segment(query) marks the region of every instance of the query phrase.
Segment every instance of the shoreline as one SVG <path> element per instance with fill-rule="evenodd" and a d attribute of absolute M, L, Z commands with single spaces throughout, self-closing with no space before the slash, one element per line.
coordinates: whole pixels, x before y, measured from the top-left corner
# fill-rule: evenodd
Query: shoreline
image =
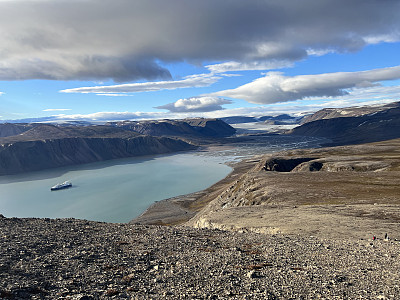
<path fill-rule="evenodd" d="M 142 214 L 128 222 L 130 224 L 153 225 L 165 225 L 163 226 L 179 225 L 185 223 L 197 214 L 207 203 L 211 201 L 209 196 L 218 191 L 223 187 L 252 167 L 254 166 L 255 161 L 258 156 L 254 156 L 254 157 L 241 160 L 242 161 L 231 163 L 225 163 L 233 169 L 227 176 L 205 189 L 200 191 L 168 198 L 154 203 L 147 208 Z"/>
<path fill-rule="evenodd" d="M 185 223 L 195 216 L 200 210 L 212 200 L 212 195 L 219 191 L 225 186 L 229 186 L 230 183 L 234 181 L 236 177 L 241 176 L 257 164 L 262 157 L 266 155 L 271 155 L 274 153 L 278 153 L 285 150 L 280 149 L 275 151 L 263 153 L 256 153 L 247 157 L 242 158 L 237 161 L 225 162 L 224 164 L 232 168 L 232 171 L 224 178 L 203 190 L 187 194 L 180 195 L 158 201 L 150 205 L 142 214 L 128 222 L 130 224 L 155 225 L 162 225 L 166 226 L 179 225 Z M 230 143 L 213 143 L 206 145 L 201 145 L 196 151 L 205 152 L 209 152 L 227 149 L 236 149 L 237 143 L 231 141 Z M 247 136 L 240 142 L 247 142 L 250 144 L 258 140 L 252 136 Z M 313 146 L 305 149 L 317 149 L 321 147 L 321 143 L 317 143 Z M 324 138 L 317 138 L 316 141 L 324 141 Z M 267 136 L 275 135 L 267 132 Z M 296 149 L 302 149 L 304 148 L 293 148 Z"/>

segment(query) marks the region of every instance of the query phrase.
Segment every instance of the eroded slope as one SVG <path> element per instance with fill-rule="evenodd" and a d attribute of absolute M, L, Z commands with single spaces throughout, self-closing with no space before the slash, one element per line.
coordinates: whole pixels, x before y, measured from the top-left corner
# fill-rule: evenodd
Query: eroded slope
<path fill-rule="evenodd" d="M 262 157 L 254 164 L 253 168 L 220 188 L 209 202 L 187 225 L 197 227 L 207 227 L 240 230 L 252 230 L 260 232 L 277 233 L 277 232 L 327 236 L 338 238 L 342 237 L 365 238 L 375 235 L 383 236 L 386 232 L 400 238 L 398 233 L 400 217 L 400 139 L 380 143 L 354 146 L 301 150 L 295 150 Z"/>

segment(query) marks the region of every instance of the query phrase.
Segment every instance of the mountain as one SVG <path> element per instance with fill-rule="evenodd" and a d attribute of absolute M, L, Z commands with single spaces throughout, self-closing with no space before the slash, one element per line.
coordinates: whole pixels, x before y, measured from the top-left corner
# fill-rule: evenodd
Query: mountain
<path fill-rule="evenodd" d="M 71 165 L 87 163 L 119 158 L 153 154 L 159 154 L 194 149 L 194 146 L 179 139 L 175 139 L 164 137 L 159 137 L 143 136 L 138 133 L 108 126 L 60 126 L 44 124 L 40 124 L 18 135 L 0 138 L 0 175 L 4 175 L 25 172 Z"/>
<path fill-rule="evenodd" d="M 276 121 L 284 123 L 293 123 L 297 121 L 298 121 L 299 118 L 291 116 L 287 114 L 280 114 L 282 115 L 274 116 L 263 116 L 257 119 L 260 121 Z"/>
<path fill-rule="evenodd" d="M 369 114 L 365 114 L 360 116 L 332 118 L 325 118 L 314 121 L 308 122 L 291 130 L 290 134 L 309 136 L 323 137 L 331 139 L 333 142 L 325 145 L 336 145 L 357 144 L 371 142 L 383 141 L 400 137 L 400 106 L 392 105 L 385 109 L 384 108 Z M 362 109 L 365 111 L 369 109 Z"/>
<path fill-rule="evenodd" d="M 142 134 L 153 136 L 168 136 L 191 137 L 225 137 L 233 135 L 236 131 L 234 128 L 219 119 L 213 119 L 193 118 L 195 119 L 173 120 L 167 120 L 134 121 L 108 122 L 106 125 L 136 132 Z"/>
<path fill-rule="evenodd" d="M 190 126 L 194 127 L 195 131 L 200 135 L 206 137 L 225 137 L 233 135 L 237 131 L 233 127 L 219 119 L 212 119 L 196 118 L 191 119 L 187 119 L 185 120 Z"/>
<path fill-rule="evenodd" d="M 34 127 L 36 125 L 32 124 L 22 123 L 18 124 L 6 123 L 2 123 L 4 124 L 0 124 L 0 137 L 5 137 L 17 135 L 22 133 Z"/>
<path fill-rule="evenodd" d="M 356 117 L 375 113 L 389 109 L 396 108 L 400 107 L 400 102 L 395 102 L 390 104 L 375 106 L 349 107 L 347 108 L 326 108 L 318 111 L 313 114 L 305 116 L 301 121 L 301 124 L 303 124 L 318 120 L 325 119 L 329 119 L 343 117 Z"/>
<path fill-rule="evenodd" d="M 287 114 L 280 114 L 282 115 L 272 116 L 253 117 L 243 116 L 235 116 L 219 118 L 228 124 L 254 123 L 257 122 L 266 122 L 270 124 L 280 125 L 291 124 L 296 123 L 299 119 L 299 118 L 291 116 Z"/>
<path fill-rule="evenodd" d="M 231 117 L 227 117 L 219 118 L 223 121 L 228 124 L 233 124 L 248 123 L 257 122 L 259 121 L 258 118 L 254 117 L 238 116 L 229 116 Z"/>
<path fill-rule="evenodd" d="M 107 138 L 111 137 L 126 138 L 134 137 L 140 135 L 139 133 L 103 125 L 81 126 L 73 126 L 45 124 L 28 124 L 25 126 L 26 130 L 17 135 L 7 136 L 1 139 L 0 142 L 4 143 L 8 142 L 41 140 L 65 138 L 84 137 L 92 137 L 90 138 L 98 137 Z M 0 130 L 2 128 L 0 124 Z"/>

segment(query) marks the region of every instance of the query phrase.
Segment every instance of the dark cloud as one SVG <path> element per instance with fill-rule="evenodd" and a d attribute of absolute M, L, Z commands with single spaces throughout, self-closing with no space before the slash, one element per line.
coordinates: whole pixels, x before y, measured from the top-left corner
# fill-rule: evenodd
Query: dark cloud
<path fill-rule="evenodd" d="M 198 63 L 241 62 L 241 68 L 254 66 L 258 68 L 270 60 L 290 62 L 304 58 L 312 51 L 356 51 L 369 43 L 399 40 L 400 29 L 400 0 L 351 0 L 340 2 L 336 0 L 288 0 L 284 1 L 266 0 L 232 0 L 228 1 L 198 0 L 117 0 L 109 1 L 87 0 L 47 0 L 33 1 L 16 0 L 12 1 L 0 1 L 0 80 L 12 80 L 36 78 L 47 79 L 112 79 L 116 81 L 126 81 L 142 78 L 167 78 L 171 75 L 160 63 L 183 61 Z"/>

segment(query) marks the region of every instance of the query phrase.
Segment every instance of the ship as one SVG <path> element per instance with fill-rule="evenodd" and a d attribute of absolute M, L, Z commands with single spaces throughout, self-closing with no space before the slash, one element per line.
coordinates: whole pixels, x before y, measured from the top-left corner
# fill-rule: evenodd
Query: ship
<path fill-rule="evenodd" d="M 65 182 L 58 184 L 52 187 L 51 186 L 51 191 L 59 190 L 68 188 L 72 187 L 72 183 L 68 181 L 65 181 Z"/>

